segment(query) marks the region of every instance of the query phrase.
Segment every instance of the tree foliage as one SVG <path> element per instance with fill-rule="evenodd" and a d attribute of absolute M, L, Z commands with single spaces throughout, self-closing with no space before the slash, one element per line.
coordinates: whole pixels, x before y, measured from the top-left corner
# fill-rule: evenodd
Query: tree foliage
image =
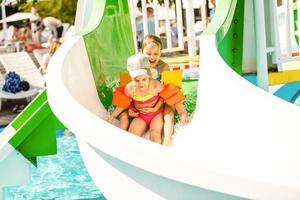
<path fill-rule="evenodd" d="M 34 5 L 37 9 L 39 14 L 43 17 L 51 16 L 55 17 L 59 19 L 63 22 L 68 22 L 66 23 L 74 24 L 77 4 L 77 0 L 35 0 L 30 3 L 27 3 L 26 0 L 18 0 L 18 7 L 20 11 L 29 12 L 30 12 L 31 7 Z"/>

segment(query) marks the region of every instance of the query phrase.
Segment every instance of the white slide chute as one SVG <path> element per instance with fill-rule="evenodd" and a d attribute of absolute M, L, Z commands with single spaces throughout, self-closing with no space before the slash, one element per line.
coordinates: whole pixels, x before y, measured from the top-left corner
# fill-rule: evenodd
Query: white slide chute
<path fill-rule="evenodd" d="M 203 34 L 201 40 L 201 62 L 197 101 L 197 105 L 192 121 L 175 137 L 173 148 L 168 148 L 130 134 L 106 122 L 107 113 L 99 100 L 83 39 L 81 36 L 75 36 L 65 42 L 51 60 L 47 74 L 48 98 L 51 108 L 58 119 L 76 134 L 81 154 L 87 168 L 95 183 L 108 199 L 241 199 L 245 198 L 256 199 L 300 199 L 300 193 L 300 122 L 300 109 L 261 90 L 245 80 L 227 66 L 217 51 L 215 34 Z"/>

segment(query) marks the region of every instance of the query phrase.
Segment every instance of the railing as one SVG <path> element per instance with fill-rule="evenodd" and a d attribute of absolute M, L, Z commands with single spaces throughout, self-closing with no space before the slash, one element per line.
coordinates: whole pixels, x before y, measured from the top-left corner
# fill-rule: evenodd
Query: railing
<path fill-rule="evenodd" d="M 175 0 L 175 5 L 169 6 L 169 0 L 165 0 L 163 4 L 161 5 L 158 4 L 158 0 L 153 0 L 149 2 L 151 3 L 146 3 L 146 0 L 141 0 L 141 16 L 138 16 L 139 11 L 137 5 L 137 0 L 129 0 L 129 7 L 131 12 L 132 28 L 133 29 L 136 46 L 138 42 L 136 38 L 137 38 L 137 30 L 138 24 L 137 17 L 141 17 L 143 26 L 143 35 L 146 35 L 150 33 L 161 37 L 163 41 L 164 45 L 163 52 L 169 52 L 182 51 L 184 50 L 185 42 L 187 42 L 188 52 L 190 56 L 196 55 L 197 49 L 196 45 L 197 41 L 195 30 L 195 17 L 194 8 L 199 8 L 201 11 L 202 25 L 203 23 L 202 29 L 204 29 L 207 24 L 208 20 L 207 6 L 208 1 L 206 0 L 197 1 L 189 0 Z M 149 20 L 152 20 L 152 23 L 154 23 L 154 30 L 149 30 Z M 147 14 L 147 10 L 150 6 L 153 10 L 153 16 Z M 199 6 L 194 4 L 200 2 Z M 160 25 L 163 21 L 165 25 Z M 160 31 L 164 29 L 164 32 Z M 185 33 L 184 28 L 186 31 Z"/>
<path fill-rule="evenodd" d="M 270 6 L 271 20 L 270 18 L 271 30 L 271 37 L 273 45 L 267 49 L 268 53 L 271 53 L 272 60 L 272 64 L 277 64 L 278 71 L 283 71 L 282 65 L 287 62 L 296 60 L 300 60 L 299 54 L 300 50 L 299 42 L 295 41 L 300 38 L 300 33 L 299 29 L 300 23 L 300 14 L 299 16 L 300 8 L 300 0 L 295 1 L 291 0 L 286 0 L 282 1 L 282 5 L 278 7 L 277 0 L 271 0 Z M 295 17 L 297 13 L 297 18 Z M 297 20 L 297 24 L 295 23 Z"/>

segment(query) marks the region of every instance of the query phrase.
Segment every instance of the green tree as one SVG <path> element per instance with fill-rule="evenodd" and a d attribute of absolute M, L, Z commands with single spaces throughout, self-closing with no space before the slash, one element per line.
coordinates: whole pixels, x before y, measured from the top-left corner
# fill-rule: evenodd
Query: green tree
<path fill-rule="evenodd" d="M 42 17 L 52 16 L 57 18 L 59 19 L 63 22 L 68 22 L 66 23 L 74 24 L 77 4 L 77 0 L 35 0 L 29 3 L 26 2 L 26 0 L 18 0 L 18 5 L 17 5 L 20 11 L 29 12 L 30 12 L 31 7 L 34 5 L 37 9 L 39 13 Z"/>

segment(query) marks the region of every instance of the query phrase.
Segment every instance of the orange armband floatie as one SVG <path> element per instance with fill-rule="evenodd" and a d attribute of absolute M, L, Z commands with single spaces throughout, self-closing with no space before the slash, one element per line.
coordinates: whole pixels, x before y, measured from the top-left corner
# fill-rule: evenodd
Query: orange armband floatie
<path fill-rule="evenodd" d="M 169 84 L 165 85 L 163 90 L 160 93 L 160 97 L 162 97 L 167 104 L 171 106 L 175 105 L 175 104 L 179 103 L 185 99 L 185 98 L 183 94 L 180 89 L 172 84 Z"/>
<path fill-rule="evenodd" d="M 127 96 L 125 93 L 125 87 L 118 87 L 113 93 L 112 103 L 118 107 L 124 108 L 128 108 L 130 106 L 132 99 L 132 98 Z"/>

